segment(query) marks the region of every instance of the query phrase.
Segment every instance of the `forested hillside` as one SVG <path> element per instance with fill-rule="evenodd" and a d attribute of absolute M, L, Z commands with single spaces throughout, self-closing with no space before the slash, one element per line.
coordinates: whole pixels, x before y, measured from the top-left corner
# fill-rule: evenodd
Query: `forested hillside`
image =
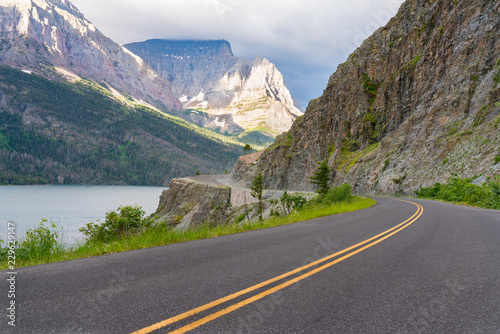
<path fill-rule="evenodd" d="M 85 79 L 74 83 L 56 82 L 6 66 L 0 66 L 0 184 L 35 184 L 39 183 L 160 185 L 168 182 L 170 178 L 194 174 L 198 169 L 202 172 L 222 172 L 233 165 L 241 151 L 241 147 L 223 142 L 224 138 L 179 119 L 142 106 L 123 104 L 112 98 L 109 91 Z"/>

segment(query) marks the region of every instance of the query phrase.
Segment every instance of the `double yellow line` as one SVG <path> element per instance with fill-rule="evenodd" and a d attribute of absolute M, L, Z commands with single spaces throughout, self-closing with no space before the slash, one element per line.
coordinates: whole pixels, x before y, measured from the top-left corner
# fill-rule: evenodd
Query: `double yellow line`
<path fill-rule="evenodd" d="M 377 244 L 406 228 L 419 219 L 423 212 L 423 208 L 420 204 L 402 200 L 398 200 L 417 206 L 417 210 L 410 218 L 398 225 L 382 233 L 355 245 L 311 263 L 276 277 L 253 286 L 204 305 L 132 333 L 133 334 L 146 334 L 162 328 L 219 305 L 283 279 L 298 273 L 334 258 L 336 259 L 321 266 L 260 293 L 200 319 L 169 333 L 174 334 L 179 334 L 188 332 L 205 324 L 265 297 L 282 289 L 320 272 Z"/>

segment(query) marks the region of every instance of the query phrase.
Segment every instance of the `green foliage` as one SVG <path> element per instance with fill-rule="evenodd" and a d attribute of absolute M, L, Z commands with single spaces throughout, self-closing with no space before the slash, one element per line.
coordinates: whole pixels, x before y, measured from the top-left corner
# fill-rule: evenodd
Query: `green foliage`
<path fill-rule="evenodd" d="M 487 105 L 483 105 L 481 109 L 476 116 L 473 125 L 473 127 L 476 127 L 483 123 L 487 114 L 491 111 L 489 107 Z"/>
<path fill-rule="evenodd" d="M 368 113 L 366 114 L 365 114 L 362 120 L 362 121 L 367 123 L 376 124 L 377 122 L 376 116 L 372 113 Z"/>
<path fill-rule="evenodd" d="M 49 224 L 47 220 L 43 219 L 39 226 L 33 229 L 28 229 L 26 232 L 26 237 L 19 242 L 15 242 L 15 252 L 16 260 L 21 261 L 28 261 L 30 262 L 39 260 L 43 258 L 49 258 L 62 249 L 58 242 L 58 237 L 57 226 L 53 223 Z M 8 248 L 0 248 L 0 261 L 7 261 L 8 252 Z"/>
<path fill-rule="evenodd" d="M 498 164 L 499 162 L 500 164 L 500 148 L 499 151 L 497 155 L 495 157 L 494 165 Z"/>
<path fill-rule="evenodd" d="M 390 49 L 391 47 L 392 49 L 392 45 L 393 46 L 395 41 L 393 40 L 391 40 L 388 45 Z"/>
<path fill-rule="evenodd" d="M 342 202 L 347 201 L 345 202 L 350 202 L 352 199 L 352 186 L 349 184 L 343 184 L 342 186 L 336 187 L 330 189 L 325 197 L 324 196 L 323 203 L 325 205 L 331 205 L 335 203 Z"/>
<path fill-rule="evenodd" d="M 421 198 L 437 199 L 449 202 L 462 203 L 469 205 L 492 209 L 500 209 L 500 178 L 490 181 L 480 186 L 471 183 L 471 179 L 454 177 L 445 184 L 436 183 L 433 187 L 423 188 L 416 192 L 417 196 Z"/>
<path fill-rule="evenodd" d="M 414 68 L 417 64 L 421 56 L 417 56 L 411 63 L 411 64 Z"/>
<path fill-rule="evenodd" d="M 336 149 L 335 145 L 330 145 L 328 151 L 330 157 L 333 153 L 334 153 Z"/>
<path fill-rule="evenodd" d="M 385 171 L 388 167 L 390 163 L 390 161 L 391 160 L 387 159 L 384 161 L 384 165 L 382 171 Z"/>
<path fill-rule="evenodd" d="M 326 196 L 330 188 L 331 174 L 331 170 L 328 165 L 327 158 L 322 161 L 317 161 L 317 167 L 313 174 L 310 178 L 311 183 L 317 186 L 316 192 L 322 197 Z"/>
<path fill-rule="evenodd" d="M 494 82 L 498 84 L 499 82 L 500 84 L 500 70 L 498 71 L 497 72 L 493 78 Z"/>
<path fill-rule="evenodd" d="M 97 224 L 93 222 L 86 224 L 87 225 L 79 230 L 86 236 L 88 242 L 108 242 L 115 239 L 139 232 L 151 226 L 153 221 L 144 217 L 145 213 L 140 207 L 134 206 L 120 206 L 118 212 L 112 211 L 106 214 L 105 223 Z"/>
<path fill-rule="evenodd" d="M 284 215 L 288 215 L 294 210 L 301 210 L 304 206 L 306 204 L 307 200 L 306 198 L 298 194 L 290 195 L 286 190 L 281 197 L 280 200 L 283 210 Z"/>
<path fill-rule="evenodd" d="M 258 201 L 257 207 L 258 213 L 260 220 L 262 220 L 263 206 L 262 200 L 264 187 L 263 186 L 263 177 L 261 173 L 259 173 L 253 180 L 251 187 L 251 196 L 257 199 Z"/>
<path fill-rule="evenodd" d="M 461 126 L 460 122 L 457 122 L 453 123 L 450 127 L 449 125 L 448 136 L 452 136 L 456 134 L 458 131 L 460 124 Z"/>
<path fill-rule="evenodd" d="M 247 153 L 253 150 L 252 146 L 247 143 L 243 148 L 243 150 L 246 154 Z"/>
<path fill-rule="evenodd" d="M 369 96 L 370 105 L 371 103 L 372 105 L 376 98 L 380 84 L 375 82 L 370 79 L 367 73 L 363 73 L 362 78 L 362 83 L 364 88 L 364 92 Z"/>
<path fill-rule="evenodd" d="M 9 148 L 9 142 L 8 138 L 3 135 L 1 131 L 0 132 L 0 148 Z"/>
<path fill-rule="evenodd" d="M 293 138 L 290 133 L 287 133 L 285 141 L 284 140 L 283 145 L 288 147 L 292 146 L 293 142 Z"/>
<path fill-rule="evenodd" d="M 241 213 L 243 214 L 239 214 L 241 215 L 237 217 L 236 221 L 237 223 L 241 223 L 247 216 L 247 213 L 245 212 Z"/>

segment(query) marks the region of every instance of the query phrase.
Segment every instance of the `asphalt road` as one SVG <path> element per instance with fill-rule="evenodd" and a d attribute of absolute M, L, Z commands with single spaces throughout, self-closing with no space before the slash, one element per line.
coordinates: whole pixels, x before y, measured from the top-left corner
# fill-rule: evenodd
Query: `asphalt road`
<path fill-rule="evenodd" d="M 415 204 L 378 196 L 379 205 L 369 209 L 275 228 L 212 239 L 21 269 L 16 273 L 16 326 L 14 330 L 7 325 L 7 271 L 1 272 L 0 298 L 2 313 L 0 333 L 148 333 L 156 323 L 159 329 L 153 333 L 166 333 L 181 329 L 192 329 L 192 333 L 500 333 L 500 211 L 484 210 L 422 200 L 409 200 Z"/>

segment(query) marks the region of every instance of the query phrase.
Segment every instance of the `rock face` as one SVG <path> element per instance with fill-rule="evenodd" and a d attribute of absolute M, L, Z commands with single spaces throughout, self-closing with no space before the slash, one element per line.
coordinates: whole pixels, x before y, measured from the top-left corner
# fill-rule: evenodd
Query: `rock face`
<path fill-rule="evenodd" d="M 67 0 L 0 0 L 0 63 L 36 73 L 52 79 L 57 78 L 61 75 L 73 79 L 80 77 L 92 80 L 114 92 L 128 95 L 139 102 L 142 100 L 163 110 L 182 109 L 182 105 L 174 96 L 168 84 L 140 58 L 102 34 Z"/>
<path fill-rule="evenodd" d="M 195 227 L 204 224 L 222 222 L 227 218 L 226 214 L 230 206 L 231 196 L 231 187 L 215 186 L 185 178 L 182 179 L 173 179 L 168 189 L 162 193 L 158 209 L 154 216 L 156 220 L 178 228 L 182 230 Z"/>
<path fill-rule="evenodd" d="M 180 100 L 185 108 L 198 109 L 191 114 L 191 120 L 210 128 L 218 128 L 231 133 L 257 129 L 275 135 L 287 131 L 295 119 L 302 114 L 284 83 L 283 77 L 276 67 L 266 59 L 256 58 L 253 62 L 233 55 L 230 44 L 226 40 L 207 41 L 185 40 L 149 40 L 144 42 L 128 44 L 124 46 L 141 57 L 159 73 L 171 86 L 175 94 Z"/>
<path fill-rule="evenodd" d="M 495 164 L 495 157 L 499 158 L 500 134 L 499 126 L 500 98 L 500 2 L 488 0 L 455 1 L 443 0 L 408 0 L 402 5 L 398 14 L 363 43 L 331 77 L 324 93 L 320 98 L 311 101 L 304 116 L 296 121 L 289 132 L 277 138 L 275 144 L 263 154 L 257 166 L 239 163 L 234 173 L 236 178 L 249 180 L 259 170 L 263 172 L 266 188 L 312 189 L 308 178 L 316 166 L 315 160 L 327 159 L 334 172 L 334 184 L 351 183 L 356 191 L 368 193 L 411 193 L 419 187 L 445 181 L 454 173 L 464 177 L 500 175 L 500 164 Z"/>

